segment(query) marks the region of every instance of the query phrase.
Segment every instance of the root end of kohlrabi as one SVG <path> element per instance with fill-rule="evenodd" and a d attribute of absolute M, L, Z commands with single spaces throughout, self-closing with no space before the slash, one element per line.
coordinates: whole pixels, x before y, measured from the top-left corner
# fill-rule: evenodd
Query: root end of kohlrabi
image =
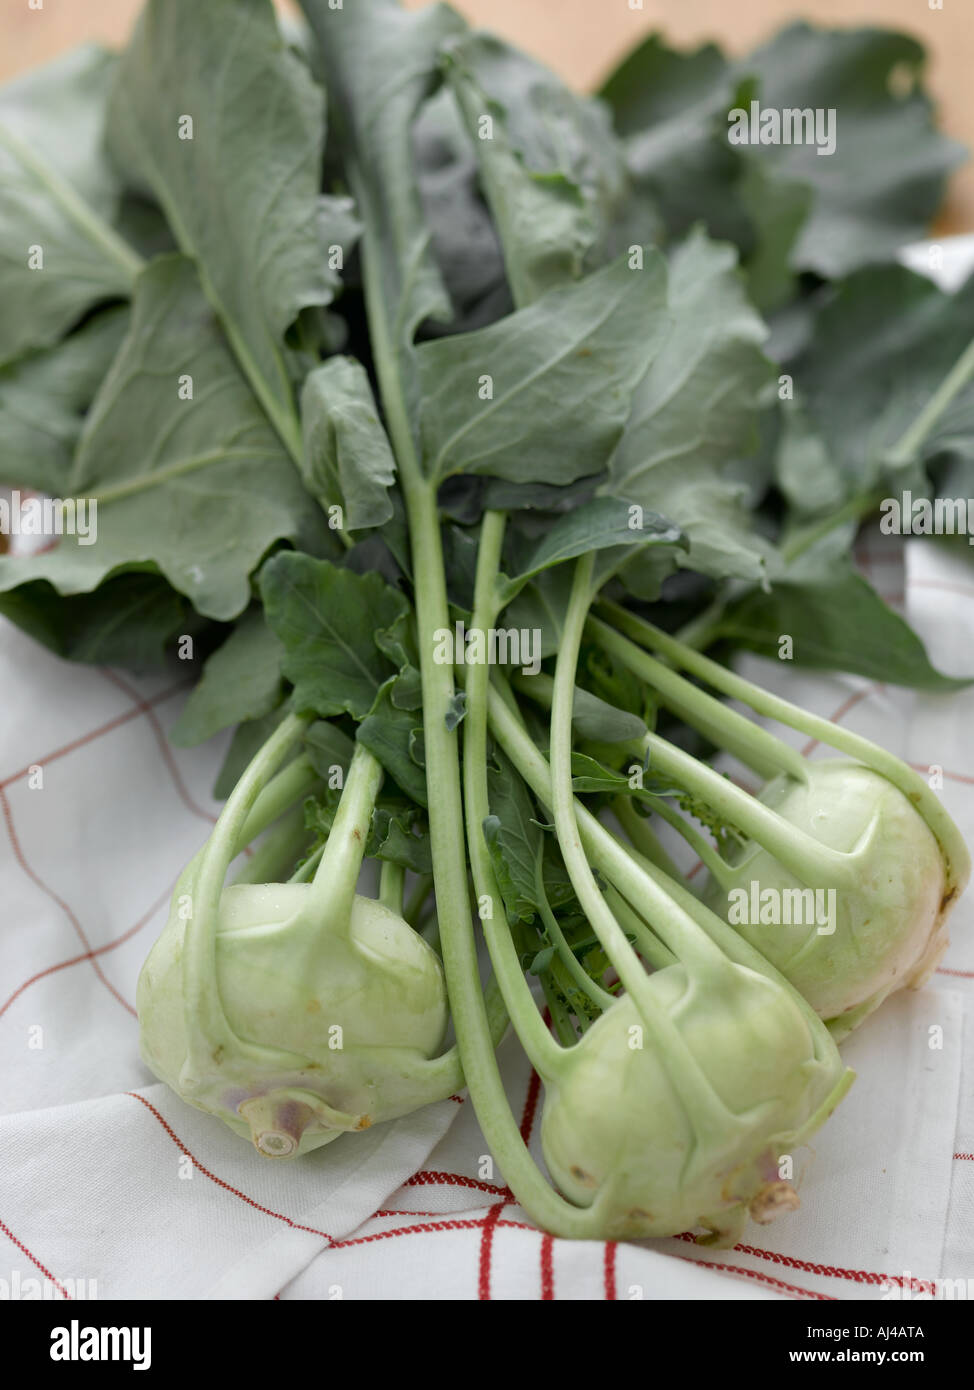
<path fill-rule="evenodd" d="M 749 1207 L 750 1217 L 758 1224 L 769 1224 L 785 1213 L 797 1209 L 800 1205 L 800 1199 L 796 1190 L 790 1182 L 781 1180 L 767 1184 L 752 1200 Z"/>

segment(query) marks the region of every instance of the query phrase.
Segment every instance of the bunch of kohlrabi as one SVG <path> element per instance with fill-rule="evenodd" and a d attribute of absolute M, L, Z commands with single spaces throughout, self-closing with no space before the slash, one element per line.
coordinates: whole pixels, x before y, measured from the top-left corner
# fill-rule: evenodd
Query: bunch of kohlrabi
<path fill-rule="evenodd" d="M 138 987 L 143 1057 L 183 1099 L 217 1116 L 268 1157 L 290 1157 L 468 1088 L 490 1149 L 519 1202 L 540 1225 L 566 1237 L 650 1236 L 695 1229 L 718 1243 L 797 1204 L 791 1161 L 850 1086 L 836 1043 L 901 985 L 919 985 L 938 959 L 970 862 L 956 828 L 923 777 L 883 750 L 760 690 L 722 664 L 736 645 L 770 654 L 787 631 L 797 660 L 938 690 L 955 687 L 848 561 L 856 527 L 895 481 L 928 493 L 971 452 L 970 289 L 949 297 L 897 266 L 872 264 L 924 229 L 957 151 L 934 131 L 925 95 L 888 92 L 877 79 L 922 64 L 916 44 L 899 36 L 792 29 L 739 64 L 707 49 L 708 100 L 700 101 L 696 62 L 647 39 L 590 100 L 442 5 L 407 14 L 391 0 L 303 0 L 308 24 L 281 32 L 269 0 L 152 0 L 120 58 L 89 49 L 0 91 L 0 233 L 19 253 L 0 261 L 0 477 L 17 486 L 98 501 L 98 534 L 0 561 L 0 610 L 67 657 L 142 665 L 188 646 L 208 659 L 173 736 L 188 745 L 239 724 L 216 789 L 227 803 L 208 842 L 184 871 Z M 787 71 L 792 105 L 846 104 L 846 133 L 828 175 L 814 156 L 728 144 L 725 118 L 744 82 L 773 95 Z M 494 1054 L 509 1022 L 544 1084 L 542 1172 L 521 1141 Z M 810 761 L 718 695 L 834 747 L 842 758 Z M 753 796 L 710 765 L 720 750 L 764 780 Z M 708 871 L 702 889 L 676 867 L 674 830 Z M 863 89 L 872 93 L 868 125 L 856 127 Z M 850 340 L 872 349 L 849 365 Z"/>

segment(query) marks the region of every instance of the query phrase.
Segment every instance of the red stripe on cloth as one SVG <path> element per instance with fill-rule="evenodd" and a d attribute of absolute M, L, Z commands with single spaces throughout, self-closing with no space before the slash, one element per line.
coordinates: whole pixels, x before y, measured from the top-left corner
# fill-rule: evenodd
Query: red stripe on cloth
<path fill-rule="evenodd" d="M 37 887 L 59 907 L 68 919 L 85 948 L 84 958 L 90 960 L 95 974 L 117 1001 L 135 1018 L 136 1012 L 104 974 L 97 961 L 90 942 L 76 915 L 64 900 L 39 877 L 26 861 L 14 826 L 11 808 L 2 786 L 0 786 L 0 807 L 14 854 L 19 866 Z"/>
<path fill-rule="evenodd" d="M 168 738 L 150 702 L 141 696 L 137 690 L 115 671 L 103 667 L 99 672 L 126 695 L 133 703 L 138 712 L 144 714 L 151 727 L 164 763 L 179 797 L 190 812 L 212 825 L 216 823 L 216 817 L 198 805 L 188 790 L 173 756 Z"/>
<path fill-rule="evenodd" d="M 45 977 L 66 968 L 107 953 L 126 942 L 147 924 L 172 893 L 172 887 L 169 887 L 134 925 L 118 937 L 104 945 L 69 959 L 47 967 L 29 978 L 19 986 L 0 1008 L 0 1018 L 15 1000 L 30 986 Z"/>
<path fill-rule="evenodd" d="M 72 1301 L 71 1296 L 63 1286 L 55 1277 L 13 1233 L 6 1224 L 0 1221 L 0 1229 L 10 1240 L 31 1262 L 60 1293 L 65 1300 Z"/>
<path fill-rule="evenodd" d="M 508 1201 L 513 1200 L 513 1195 L 509 1188 L 463 1175 L 442 1171 L 420 1170 L 404 1181 L 404 1186 L 421 1186 L 441 1184 L 468 1188 L 503 1197 Z"/>
<path fill-rule="evenodd" d="M 553 1240 L 551 1235 L 545 1234 L 542 1239 L 540 1254 L 541 1301 L 554 1301 Z"/>
<path fill-rule="evenodd" d="M 722 1272 L 740 1275 L 800 1297 L 823 1301 L 837 1301 L 835 1297 L 789 1284 L 757 1271 L 753 1271 L 742 1267 L 707 1261 L 695 1260 L 691 1257 L 675 1257 L 689 1263 L 714 1269 Z"/>
<path fill-rule="evenodd" d="M 612 1301 L 617 1300 L 616 1285 L 616 1264 L 617 1244 L 613 1240 L 605 1243 L 604 1252 L 604 1284 L 605 1300 Z"/>
<path fill-rule="evenodd" d="M 141 716 L 146 711 L 138 706 L 129 710 L 73 741 L 42 757 L 36 759 L 16 772 L 0 780 L 0 790 L 27 776 L 32 766 L 46 766 L 128 722 Z M 154 707 L 163 703 L 176 694 L 187 691 L 194 682 L 184 679 L 143 703 L 149 706 Z"/>
<path fill-rule="evenodd" d="M 480 1246 L 478 1280 L 478 1299 L 482 1301 L 490 1301 L 491 1264 L 494 1229 L 506 1204 L 502 1201 L 492 1205 L 482 1223 L 482 1233 Z"/>
<path fill-rule="evenodd" d="M 974 978 L 974 972 L 957 970 L 944 967 L 938 967 L 936 973 L 962 978 Z"/>
<path fill-rule="evenodd" d="M 143 1097 L 133 1092 L 125 1093 L 145 1107 L 155 1118 L 167 1134 L 185 1156 L 189 1157 L 195 1169 L 216 1185 L 233 1195 L 254 1209 L 286 1224 L 293 1229 L 308 1232 L 324 1238 L 332 1247 L 338 1243 L 325 1231 L 298 1223 L 285 1215 L 262 1205 L 214 1174 L 197 1160 L 161 1114 L 152 1104 Z"/>
<path fill-rule="evenodd" d="M 908 1283 L 911 1290 L 936 1293 L 934 1282 L 911 1278 L 908 1282 L 901 1276 L 864 1270 L 830 1266 L 803 1260 L 744 1244 L 738 1244 L 733 1247 L 735 1251 L 785 1267 L 826 1277 L 849 1280 L 858 1283 L 873 1285 L 888 1283 L 904 1286 Z M 682 1233 L 677 1239 L 694 1243 L 695 1237 L 690 1233 Z M 710 1263 L 705 1259 L 699 1263 Z"/>
<path fill-rule="evenodd" d="M 953 1159 L 958 1160 L 974 1161 L 974 1153 L 958 1152 L 953 1154 Z"/>

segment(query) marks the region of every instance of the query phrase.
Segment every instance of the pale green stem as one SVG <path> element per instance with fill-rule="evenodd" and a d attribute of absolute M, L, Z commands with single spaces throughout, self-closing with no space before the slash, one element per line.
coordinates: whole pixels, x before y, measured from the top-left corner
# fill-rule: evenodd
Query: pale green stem
<path fill-rule="evenodd" d="M 384 860 L 381 865 L 379 889 L 379 901 L 391 911 L 403 916 L 403 903 L 405 880 L 405 870 L 403 866 Z"/>
<path fill-rule="evenodd" d="M 317 932 L 322 923 L 329 922 L 336 930 L 347 931 L 377 795 L 383 778 L 383 767 L 363 744 L 357 742 L 342 792 L 337 812 L 312 882 L 312 889 L 301 917 Z"/>
<path fill-rule="evenodd" d="M 648 683 L 670 709 L 765 779 L 783 771 L 802 783 L 807 782 L 807 765 L 798 751 L 700 688 L 629 640 L 618 631 L 591 617 L 586 628 L 607 652 Z M 616 618 L 626 612 L 613 605 L 606 607 Z"/>
<path fill-rule="evenodd" d="M 187 1060 L 183 1077 L 189 1090 L 211 1071 L 213 1054 L 221 1046 L 260 1065 L 267 1051 L 236 1037 L 224 1013 L 218 987 L 216 952 L 216 939 L 221 897 L 230 863 L 239 850 L 242 834 L 259 796 L 276 769 L 310 721 L 307 717 L 292 714 L 286 717 L 255 756 L 231 793 L 206 846 L 190 870 L 189 882 L 193 885 L 190 917 L 186 924 L 182 961 L 184 1017 L 187 1035 Z"/>
<path fill-rule="evenodd" d="M 494 1052 L 490 1021 L 479 976 L 475 935 L 467 906 L 465 845 L 457 831 L 464 823 L 457 738 L 444 723 L 454 692 L 453 669 L 434 660 L 434 631 L 450 627 L 435 481 L 423 477 L 408 419 L 399 358 L 404 349 L 389 331 L 398 306 L 387 304 L 378 249 L 370 232 L 370 219 L 364 215 L 365 232 L 361 244 L 363 278 L 373 357 L 386 419 L 397 460 L 410 535 L 424 705 L 424 731 L 431 842 L 443 959 L 459 1053 L 480 1124 L 494 1157 L 517 1198 L 543 1227 L 566 1237 L 590 1236 L 598 1232 L 599 1211 L 577 1209 L 554 1192 L 528 1153 L 508 1101 Z M 364 182 L 353 168 L 348 173 L 363 214 L 366 210 Z"/>
<path fill-rule="evenodd" d="M 306 827 L 303 805 L 293 807 L 268 831 L 233 880 L 235 884 L 261 884 L 279 881 L 299 857 L 309 838 L 309 832 Z"/>
<path fill-rule="evenodd" d="M 635 640 L 652 648 L 728 696 L 747 705 L 760 715 L 774 719 L 858 760 L 886 778 L 914 804 L 940 845 L 945 861 L 947 895 L 961 891 L 970 873 L 970 857 L 965 843 L 957 827 L 923 777 L 894 755 L 869 740 L 838 725 L 814 715 L 762 689 L 721 665 L 693 650 L 644 620 L 628 615 L 624 630 Z"/>
<path fill-rule="evenodd" d="M 483 826 L 490 813 L 487 774 L 487 689 L 490 669 L 485 662 L 463 668 L 467 705 L 463 726 L 464 751 L 463 772 L 467 842 L 476 895 L 479 901 L 482 926 L 494 972 L 512 1021 L 533 1066 L 544 1076 L 558 1067 L 561 1050 L 544 1024 L 522 970 L 507 920 L 502 896 L 497 885 Z M 496 588 L 506 519 L 502 512 L 486 511 L 481 525 L 471 630 L 488 632 L 497 618 Z"/>
<path fill-rule="evenodd" d="M 592 595 L 593 553 L 577 560 L 572 591 L 563 624 L 555 671 L 551 721 L 550 800 L 562 855 L 574 889 L 588 921 L 610 959 L 687 1108 L 701 1153 L 709 1141 L 724 1142 L 731 1127 L 738 1123 L 716 1093 L 672 1017 L 661 1009 L 643 966 L 599 888 L 583 846 L 572 785 L 572 723 L 575 676 L 583 629 Z M 679 912 L 670 900 L 660 905 L 667 916 Z M 589 817 L 601 832 L 605 830 L 599 822 Z"/>

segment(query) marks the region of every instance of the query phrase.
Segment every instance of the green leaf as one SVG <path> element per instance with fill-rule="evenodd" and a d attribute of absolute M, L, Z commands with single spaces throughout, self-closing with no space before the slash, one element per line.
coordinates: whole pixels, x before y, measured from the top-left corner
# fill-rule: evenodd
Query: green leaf
<path fill-rule="evenodd" d="M 7 593 L 0 593 L 0 613 L 37 641 L 64 658 L 85 663 L 121 666 L 138 671 L 161 667 L 171 654 L 173 641 L 191 622 L 187 604 L 160 576 L 147 573 L 131 573 L 111 578 L 92 593 L 64 598 L 45 582 L 27 583 Z"/>
<path fill-rule="evenodd" d="M 631 269 L 623 259 L 567 288 L 552 290 L 537 302 L 484 329 L 420 345 L 416 352 L 422 386 L 421 433 L 427 472 L 438 481 L 459 472 L 483 473 L 516 481 L 567 482 L 602 470 L 628 416 L 632 392 L 666 335 L 665 272 L 661 256 L 649 248 L 642 269 Z M 553 411 L 557 412 L 557 428 L 552 427 Z"/>
<path fill-rule="evenodd" d="M 402 790 L 421 806 L 427 805 L 427 788 L 422 745 L 421 717 L 414 711 L 399 708 L 391 697 L 398 678 L 392 678 L 382 686 L 370 711 L 360 724 L 357 731 L 357 739 L 374 754 Z"/>
<path fill-rule="evenodd" d="M 304 739 L 305 748 L 316 772 L 327 781 L 337 767 L 343 774 L 347 773 L 354 751 L 354 741 L 333 723 L 323 720 L 317 720 L 306 731 Z"/>
<path fill-rule="evenodd" d="M 67 534 L 53 551 L 28 557 L 0 557 L 0 591 L 34 579 L 46 579 L 62 593 L 90 592 L 116 567 L 154 562 L 176 590 L 187 595 L 201 614 L 225 621 L 237 616 L 250 602 L 250 574 L 271 545 L 282 539 L 317 545 L 328 542 L 322 519 L 230 353 L 189 261 L 177 255 L 156 259 L 137 280 L 130 328 L 86 421 L 70 483 L 72 493 L 97 501 L 97 543 L 88 545 Z M 190 380 L 194 396 L 183 399 Z"/>
<path fill-rule="evenodd" d="M 405 12 L 394 0 L 358 0 L 337 10 L 326 0 L 302 0 L 302 7 L 314 33 L 345 164 L 355 198 L 379 266 L 384 297 L 395 324 L 394 352 L 408 348 L 417 327 L 426 317 L 449 319 L 450 303 L 433 256 L 418 189 L 411 136 L 418 109 L 438 81 L 439 45 L 465 28 L 462 19 L 445 5 L 429 6 L 416 13 Z"/>
<path fill-rule="evenodd" d="M 262 566 L 260 588 L 268 623 L 284 646 L 283 674 L 294 684 L 294 708 L 300 712 L 312 712 L 324 717 L 347 712 L 360 721 L 369 713 L 379 691 L 392 673 L 391 664 L 375 644 L 375 630 L 389 627 L 408 607 L 406 599 L 375 574 L 360 575 L 331 563 L 295 552 L 281 552 Z"/>
<path fill-rule="evenodd" d="M 845 280 L 818 315 L 809 347 L 794 365 L 794 378 L 810 425 L 821 436 L 828 456 L 843 476 L 849 493 L 864 491 L 890 480 L 896 471 L 930 461 L 940 453 L 974 454 L 974 385 L 967 381 L 921 444 L 898 459 L 891 452 L 930 401 L 974 336 L 974 276 L 955 295 L 945 294 L 926 278 L 897 265 L 863 269 Z"/>
<path fill-rule="evenodd" d="M 319 192 L 324 134 L 324 101 L 305 64 L 289 50 L 279 31 L 270 0 L 149 0 L 119 67 L 110 107 L 109 144 L 113 156 L 135 187 L 150 191 L 161 205 L 181 250 L 197 262 L 205 292 L 218 314 L 245 375 L 295 460 L 300 456 L 301 440 L 283 348 L 284 334 L 304 307 L 329 303 L 339 283 L 336 273 L 328 269 L 328 248 L 351 235 L 347 205 L 322 205 Z"/>
<path fill-rule="evenodd" d="M 381 802 L 374 808 L 366 850 L 367 856 L 398 864 L 416 874 L 428 874 L 432 872 L 432 858 L 429 834 L 425 813 L 418 808 L 386 802 Z"/>
<path fill-rule="evenodd" d="M 32 349 L 51 346 L 98 301 L 127 296 L 142 262 L 111 226 L 119 204 L 119 186 L 101 150 L 107 96 L 116 60 L 105 50 L 92 45 L 73 50 L 69 54 L 0 88 L 0 304 L 0 365 Z M 29 261 L 40 249 L 43 265 L 32 269 Z"/>
<path fill-rule="evenodd" d="M 932 667 L 920 639 L 900 616 L 893 612 L 865 579 L 851 570 L 835 572 L 818 582 L 776 583 L 770 593 L 752 591 L 731 605 L 722 618 L 717 633 L 737 645 L 771 658 L 779 658 L 779 639 L 786 635 L 792 637 L 794 662 L 799 666 L 852 673 L 888 683 L 930 691 L 947 691 L 969 686 L 971 680 L 945 676 Z"/>
<path fill-rule="evenodd" d="M 653 34 L 633 50 L 607 80 L 600 93 L 612 110 L 615 127 L 625 141 L 629 164 L 637 180 L 650 191 L 659 206 L 671 236 L 682 236 L 703 219 L 712 236 L 745 244 L 751 233 L 735 191 L 740 174 L 740 161 L 727 142 L 727 112 L 736 100 L 736 80 L 728 61 L 717 47 L 710 43 L 688 53 L 670 49 L 659 35 Z"/>
<path fill-rule="evenodd" d="M 606 767 L 591 756 L 572 751 L 572 784 L 573 790 L 580 793 L 605 792 L 612 794 L 629 794 L 631 790 L 627 777 Z"/>
<path fill-rule="evenodd" d="M 379 526 L 392 518 L 394 510 L 388 491 L 395 478 L 395 459 L 378 414 L 367 373 L 360 363 L 351 358 L 336 356 L 317 367 L 306 379 L 300 400 L 305 444 L 302 471 L 306 485 L 325 510 L 334 505 L 342 506 L 345 529 L 352 531 Z"/>
<path fill-rule="evenodd" d="M 510 296 L 496 227 L 480 190 L 475 153 L 451 91 L 444 86 L 422 106 L 413 129 L 416 175 L 422 211 L 429 228 L 433 254 L 454 310 L 450 325 L 427 322 L 425 331 L 466 331 L 482 326 L 511 310 Z"/>
<path fill-rule="evenodd" d="M 520 777 L 505 757 L 498 751 L 488 766 L 488 793 L 490 813 L 483 827 L 498 887 L 511 925 L 534 918 L 537 907 L 536 865 L 543 833 L 536 822 L 533 803 Z"/>
<path fill-rule="evenodd" d="M 732 247 L 711 242 L 698 230 L 674 252 L 670 267 L 669 306 L 674 326 L 634 394 L 632 412 L 612 460 L 603 490 L 667 515 L 690 539 L 689 566 L 717 576 L 757 577 L 763 572 L 765 546 L 750 533 L 744 487 L 727 475 L 726 463 L 756 448 L 758 413 L 769 404 L 773 367 L 760 349 L 767 330 L 747 300 Z"/>
<path fill-rule="evenodd" d="M 128 310 L 115 306 L 96 315 L 57 346 L 34 352 L 0 370 L 0 480 L 16 487 L 24 487 L 53 495 L 64 495 L 84 417 L 126 333 Z"/>
<path fill-rule="evenodd" d="M 517 306 L 524 307 L 549 289 L 581 276 L 587 253 L 599 239 L 605 241 L 617 207 L 629 189 L 624 160 L 603 107 L 572 92 L 542 66 L 492 36 L 478 32 L 446 47 L 445 74 L 455 95 L 478 159 L 484 190 L 499 230 L 508 277 Z M 647 239 L 644 227 L 639 241 Z"/>
<path fill-rule="evenodd" d="M 589 691 L 576 687 L 574 692 L 572 721 L 574 731 L 580 739 L 600 743 L 628 742 L 646 737 L 647 729 L 645 722 L 636 715 L 607 702 Z"/>
<path fill-rule="evenodd" d="M 567 608 L 573 584 L 573 570 L 567 566 L 557 566 L 540 572 L 512 601 L 506 611 L 505 622 L 520 630 L 539 631 L 541 635 L 540 650 L 535 653 L 543 659 L 559 651 Z"/>
<path fill-rule="evenodd" d="M 561 517 L 542 538 L 525 562 L 518 575 L 501 586 L 503 594 L 513 597 L 528 580 L 542 571 L 567 560 L 590 552 L 647 545 L 673 545 L 687 548 L 688 543 L 678 528 L 657 513 L 644 514 L 639 508 L 615 498 L 603 496 L 593 499 L 582 508 Z"/>
<path fill-rule="evenodd" d="M 227 639 L 207 660 L 202 676 L 170 732 L 170 739 L 178 746 L 189 747 L 202 743 L 220 730 L 243 721 L 259 718 L 276 708 L 282 699 L 281 662 L 284 648 L 269 627 L 260 608 L 255 607 L 245 613 Z"/>
<path fill-rule="evenodd" d="M 924 62 L 923 46 L 909 36 L 883 29 L 821 29 L 797 22 L 738 64 L 738 71 L 758 78 L 758 97 L 762 108 L 835 109 L 835 153 L 821 156 L 814 142 L 740 147 L 746 157 L 768 163 L 776 178 L 803 183 L 813 190 L 811 208 L 790 255 L 791 267 L 835 279 L 862 265 L 892 257 L 902 245 L 923 236 L 941 204 L 948 174 L 966 155 L 961 147 L 937 131 L 931 102 L 920 86 Z"/>

